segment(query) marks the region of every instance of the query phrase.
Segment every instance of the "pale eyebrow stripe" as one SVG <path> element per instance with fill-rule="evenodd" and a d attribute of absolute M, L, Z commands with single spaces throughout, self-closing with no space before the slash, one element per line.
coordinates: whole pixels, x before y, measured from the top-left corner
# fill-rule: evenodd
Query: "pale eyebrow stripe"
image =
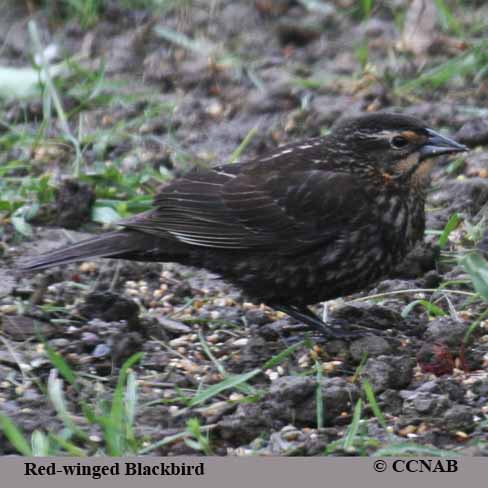
<path fill-rule="evenodd" d="M 367 133 L 368 138 L 373 139 L 388 139 L 397 136 L 403 136 L 407 138 L 410 142 L 421 141 L 422 139 L 422 135 L 417 133 L 412 130 L 407 129 L 405 130 L 400 130 L 396 131 L 392 130 L 384 130 L 374 133 Z"/>

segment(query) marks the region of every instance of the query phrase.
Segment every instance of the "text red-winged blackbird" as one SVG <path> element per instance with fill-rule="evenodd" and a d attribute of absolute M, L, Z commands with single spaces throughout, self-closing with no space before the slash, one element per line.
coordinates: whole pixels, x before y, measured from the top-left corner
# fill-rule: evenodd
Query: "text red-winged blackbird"
<path fill-rule="evenodd" d="M 91 238 L 33 259 L 22 266 L 26 270 L 36 270 L 71 262 L 102 257 L 147 261 L 174 262 L 206 268 L 240 286 L 252 300 L 265 303 L 333 336 L 341 334 L 328 332 L 323 322 L 308 309 L 307 305 L 356 292 L 386 276 L 424 234 L 424 201 L 434 156 L 468 150 L 464 146 L 435 132 L 417 119 L 397 114 L 378 113 L 345 120 L 328 135 L 284 146 L 258 159 L 206 169 L 196 169 L 165 187 L 155 198 L 152 209 L 120 223 L 122 229 Z"/>

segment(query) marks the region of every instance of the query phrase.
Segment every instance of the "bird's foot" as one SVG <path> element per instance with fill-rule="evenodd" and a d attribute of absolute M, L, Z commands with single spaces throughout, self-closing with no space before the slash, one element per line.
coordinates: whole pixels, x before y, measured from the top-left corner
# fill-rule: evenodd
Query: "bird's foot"
<path fill-rule="evenodd" d="M 306 307 L 275 305 L 274 308 L 287 314 L 310 328 L 319 332 L 324 337 L 334 340 L 339 340 L 356 339 L 372 333 L 367 330 L 348 330 L 350 325 L 348 322 L 341 320 L 335 320 L 326 323 Z"/>
<path fill-rule="evenodd" d="M 332 322 L 324 323 L 323 331 L 323 335 L 328 338 L 334 339 L 345 340 L 352 340 L 360 338 L 365 336 L 371 334 L 371 332 L 366 330 L 353 330 L 349 328 L 349 323 L 345 328 L 336 324 Z"/>

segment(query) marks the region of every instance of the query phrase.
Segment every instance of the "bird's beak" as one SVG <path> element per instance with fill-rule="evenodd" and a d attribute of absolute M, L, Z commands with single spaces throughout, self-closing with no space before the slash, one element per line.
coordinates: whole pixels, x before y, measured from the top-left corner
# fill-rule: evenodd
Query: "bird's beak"
<path fill-rule="evenodd" d="M 460 144 L 455 141 L 444 136 L 430 129 L 427 128 L 428 138 L 424 145 L 420 149 L 420 156 L 421 160 L 444 154 L 454 153 L 467 151 L 469 150 L 467 146 Z"/>

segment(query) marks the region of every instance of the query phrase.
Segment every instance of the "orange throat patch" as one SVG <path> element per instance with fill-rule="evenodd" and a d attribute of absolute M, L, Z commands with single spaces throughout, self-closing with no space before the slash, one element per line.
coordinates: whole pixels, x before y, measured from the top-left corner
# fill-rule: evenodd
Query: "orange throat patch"
<path fill-rule="evenodd" d="M 412 184 L 415 186 L 422 186 L 428 183 L 431 172 L 436 160 L 433 158 L 426 159 L 419 164 L 419 153 L 415 152 L 397 163 L 395 167 L 395 173 L 400 174 L 409 172 L 416 167 L 414 172 L 411 177 Z"/>

